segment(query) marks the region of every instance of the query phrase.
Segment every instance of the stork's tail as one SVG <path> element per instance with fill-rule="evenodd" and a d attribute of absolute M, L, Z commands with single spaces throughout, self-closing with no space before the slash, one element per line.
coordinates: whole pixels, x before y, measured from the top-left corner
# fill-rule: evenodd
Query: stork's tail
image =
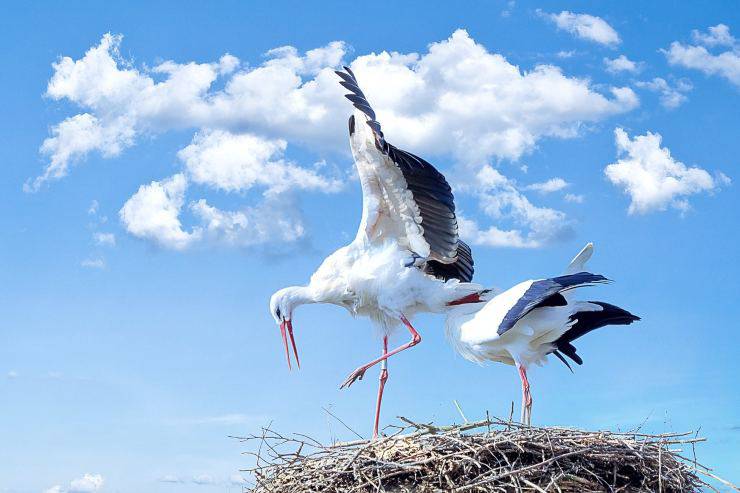
<path fill-rule="evenodd" d="M 553 343 L 554 348 L 552 352 L 569 368 L 571 368 L 563 356 L 563 354 L 579 365 L 583 363 L 581 357 L 576 353 L 576 349 L 571 342 L 593 330 L 609 325 L 627 325 L 640 320 L 640 317 L 636 316 L 621 308 L 607 303 L 591 301 L 588 303 L 602 307 L 602 310 L 596 311 L 584 311 L 578 312 L 572 315 L 570 320 L 577 320 L 562 336 Z"/>

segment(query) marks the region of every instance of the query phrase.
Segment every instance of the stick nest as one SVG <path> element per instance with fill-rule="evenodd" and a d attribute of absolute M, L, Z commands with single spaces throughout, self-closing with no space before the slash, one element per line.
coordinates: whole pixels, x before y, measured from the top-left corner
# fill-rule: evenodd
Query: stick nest
<path fill-rule="evenodd" d="M 689 433 L 653 435 L 635 433 L 594 432 L 573 429 L 526 427 L 507 421 L 495 419 L 444 427 L 416 423 L 400 417 L 404 425 L 391 427 L 395 433 L 375 441 L 361 440 L 324 446 L 311 438 L 300 435 L 285 436 L 266 428 L 262 434 L 239 438 L 244 441 L 257 442 L 256 467 L 245 470 L 252 473 L 253 485 L 245 490 L 253 493 L 356 492 L 501 492 L 524 491 L 553 492 L 617 491 L 634 492 L 682 492 L 699 491 L 705 484 L 696 473 L 708 474 L 708 469 L 681 455 L 677 447 L 688 447 L 690 454 L 696 442 L 704 440 Z"/>

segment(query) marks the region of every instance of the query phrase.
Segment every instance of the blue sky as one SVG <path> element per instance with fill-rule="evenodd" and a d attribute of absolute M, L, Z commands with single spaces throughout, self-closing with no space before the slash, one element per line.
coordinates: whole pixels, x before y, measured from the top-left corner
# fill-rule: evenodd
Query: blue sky
<path fill-rule="evenodd" d="M 302 306 L 294 321 L 304 369 L 290 374 L 285 366 L 278 333 L 266 306 L 271 293 L 282 286 L 304 283 L 325 256 L 354 237 L 362 200 L 345 139 L 349 107 L 329 71 L 339 63 L 352 63 L 390 141 L 435 162 L 455 188 L 463 235 L 473 246 L 479 283 L 506 288 L 524 279 L 558 274 L 586 241 L 596 242 L 591 268 L 617 281 L 583 294 L 623 306 L 644 318 L 638 325 L 603 329 L 578 342 L 585 364 L 572 374 L 556 362 L 532 371 L 535 423 L 625 430 L 640 424 L 655 432 L 697 430 L 710 439 L 697 452 L 720 475 L 739 480 L 740 414 L 737 307 L 739 197 L 736 191 L 739 70 L 738 15 L 734 4 L 515 2 L 373 4 L 373 13 L 343 4 L 222 2 L 218 5 L 114 2 L 7 6 L 0 22 L 2 114 L 0 118 L 0 222 L 4 233 L 0 248 L 0 402 L 0 492 L 239 492 L 238 468 L 251 465 L 242 445 L 226 437 L 257 431 L 262 424 L 328 439 L 349 436 L 322 408 L 329 408 L 360 433 L 370 433 L 376 374 L 343 392 L 337 387 L 347 373 L 380 350 L 371 325 L 333 306 Z M 401 415 L 442 422 L 459 419 L 451 400 L 458 400 L 468 416 L 507 415 L 511 401 L 519 401 L 519 383 L 514 369 L 501 365 L 480 368 L 455 355 L 445 342 L 441 317 L 421 316 L 416 321 L 424 343 L 392 360 L 382 421 Z"/>

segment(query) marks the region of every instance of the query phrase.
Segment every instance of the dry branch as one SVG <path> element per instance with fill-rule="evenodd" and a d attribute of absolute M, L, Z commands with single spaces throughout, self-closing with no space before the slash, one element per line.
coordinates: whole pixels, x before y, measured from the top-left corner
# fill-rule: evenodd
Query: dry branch
<path fill-rule="evenodd" d="M 700 479 L 699 474 L 717 479 L 709 469 L 669 448 L 684 444 L 693 446 L 704 439 L 685 433 L 671 433 L 656 435 L 637 433 L 593 432 L 574 429 L 527 427 L 513 422 L 490 418 L 485 420 L 450 426 L 436 426 L 430 423 L 420 423 L 401 417 L 402 425 L 390 427 L 396 432 L 377 441 L 360 440 L 323 446 L 313 439 L 299 435 L 284 436 L 270 429 L 239 440 L 259 443 L 255 468 L 246 470 L 253 475 L 252 493 L 365 492 L 423 493 L 442 492 L 510 492 L 514 491 L 551 492 L 600 491 L 625 492 L 691 492 L 710 486 Z"/>

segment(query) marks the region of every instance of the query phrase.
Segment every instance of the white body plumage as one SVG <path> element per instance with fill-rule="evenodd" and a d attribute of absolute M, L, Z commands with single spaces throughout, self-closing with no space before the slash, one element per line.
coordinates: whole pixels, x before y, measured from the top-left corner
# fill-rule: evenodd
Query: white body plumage
<path fill-rule="evenodd" d="M 520 283 L 505 291 L 498 293 L 484 305 L 462 305 L 449 310 L 446 322 L 446 333 L 449 341 L 455 350 L 468 360 L 481 364 L 490 361 L 513 365 L 519 364 L 526 367 L 532 364 L 542 365 L 554 348 L 553 344 L 577 322 L 576 313 L 602 310 L 601 305 L 573 300 L 573 290 L 566 290 L 561 293 L 566 304 L 561 306 L 544 306 L 535 308 L 519 318 L 513 326 L 500 335 L 499 328 L 508 314 L 538 280 L 528 280 Z M 593 254 L 593 244 L 589 243 L 574 257 L 566 269 L 565 274 L 573 274 L 584 271 L 587 262 Z"/>
<path fill-rule="evenodd" d="M 546 360 L 546 356 L 554 350 L 554 344 L 576 321 L 572 316 L 580 312 L 601 310 L 601 306 L 585 302 L 569 300 L 567 305 L 536 308 L 517 321 L 513 327 L 500 335 L 497 330 L 508 312 L 536 280 L 531 280 L 520 283 L 496 296 L 482 307 L 470 305 L 451 308 L 446 321 L 446 332 L 451 345 L 466 359 L 481 364 L 487 361 L 499 362 L 511 365 L 518 363 L 526 367 L 532 364 L 542 365 Z"/>

